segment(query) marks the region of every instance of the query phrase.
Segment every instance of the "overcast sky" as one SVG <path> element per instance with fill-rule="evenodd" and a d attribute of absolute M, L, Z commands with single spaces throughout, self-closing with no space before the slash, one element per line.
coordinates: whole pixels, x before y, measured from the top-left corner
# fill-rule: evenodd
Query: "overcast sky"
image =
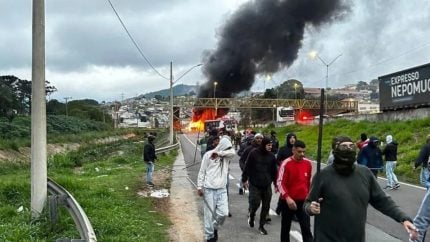
<path fill-rule="evenodd" d="M 372 80 L 380 76 L 430 62 L 430 0 L 356 0 L 351 7 L 351 11 L 341 20 L 324 26 L 318 30 L 306 28 L 305 37 L 297 59 L 292 65 L 274 74 L 271 81 L 264 76 L 257 76 L 252 90 L 259 91 L 281 83 L 287 79 L 294 78 L 302 82 L 305 87 L 325 87 L 326 68 L 320 60 L 309 58 L 308 52 L 316 51 L 323 60 L 328 63 L 341 54 L 343 55 L 329 66 L 329 87 L 340 87 L 346 84 Z M 50 97 L 64 102 L 64 96 L 76 99 L 89 98 L 101 101 L 121 100 L 121 93 L 126 98 L 169 87 L 169 81 L 158 75 L 141 56 L 125 32 L 107 0 L 46 0 L 46 79 L 59 90 Z M 202 62 L 203 53 L 217 47 L 217 34 L 228 19 L 246 0 L 111 0 L 122 20 L 145 55 L 159 73 L 166 77 L 170 75 L 169 62 L 173 61 L 173 77 L 177 78 L 191 67 Z M 22 79 L 31 80 L 31 28 L 32 0 L 0 0 L 0 75 L 14 75 Z M 199 66 L 181 78 L 178 83 L 193 84 L 206 82 Z"/>

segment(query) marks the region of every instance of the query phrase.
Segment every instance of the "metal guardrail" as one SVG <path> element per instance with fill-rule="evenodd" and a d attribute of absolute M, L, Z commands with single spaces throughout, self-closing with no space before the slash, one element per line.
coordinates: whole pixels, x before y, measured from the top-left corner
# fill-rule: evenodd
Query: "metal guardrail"
<path fill-rule="evenodd" d="M 71 215 L 80 234 L 81 239 L 59 239 L 55 241 L 60 242 L 78 242 L 82 241 L 89 242 L 96 242 L 97 240 L 95 233 L 89 220 L 86 214 L 82 208 L 79 204 L 69 192 L 50 178 L 48 178 L 47 187 L 48 185 L 48 192 L 52 194 L 49 198 L 49 205 L 50 209 L 51 221 L 55 224 L 58 220 L 58 205 L 64 205 Z M 179 142 L 174 144 L 156 149 L 156 154 L 167 152 L 171 150 L 177 149 L 179 146 Z"/>
<path fill-rule="evenodd" d="M 58 219 L 58 205 L 64 205 L 71 215 L 80 234 L 81 240 L 75 239 L 60 239 L 56 242 L 77 241 L 96 242 L 97 240 L 95 233 L 89 220 L 86 214 L 82 208 L 79 204 L 69 192 L 50 178 L 48 178 L 48 192 L 52 194 L 49 198 L 49 204 L 50 208 L 51 220 L 55 223 Z"/>
<path fill-rule="evenodd" d="M 177 149 L 179 146 L 179 142 L 176 143 L 172 145 L 167 146 L 159 148 L 155 150 L 155 153 L 158 154 L 170 151 L 171 150 Z"/>

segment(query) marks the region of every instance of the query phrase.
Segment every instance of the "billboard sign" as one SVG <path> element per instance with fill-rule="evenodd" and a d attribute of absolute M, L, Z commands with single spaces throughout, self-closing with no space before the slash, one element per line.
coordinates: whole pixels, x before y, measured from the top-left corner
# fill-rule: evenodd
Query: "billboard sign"
<path fill-rule="evenodd" d="M 430 63 L 425 65 L 420 66 L 390 74 L 384 76 L 378 77 L 379 83 L 380 109 L 383 110 L 391 110 L 411 107 L 426 106 L 430 104 Z"/>

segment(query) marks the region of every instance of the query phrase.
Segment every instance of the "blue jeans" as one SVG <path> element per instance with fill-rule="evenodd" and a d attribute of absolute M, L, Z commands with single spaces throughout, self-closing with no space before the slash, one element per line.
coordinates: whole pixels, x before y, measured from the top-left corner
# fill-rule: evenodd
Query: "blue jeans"
<path fill-rule="evenodd" d="M 154 170 L 154 163 L 152 162 L 147 162 L 146 165 L 147 163 L 147 167 L 146 182 L 148 183 L 152 183 L 153 174 Z"/>
<path fill-rule="evenodd" d="M 415 218 L 414 219 L 414 224 L 417 228 L 418 232 L 417 231 L 418 236 L 417 240 L 412 241 L 415 242 L 423 242 L 425 239 L 425 234 L 427 229 L 430 225 L 430 190 L 428 190 L 423 199 L 419 209 Z M 425 171 L 426 170 L 428 169 L 424 167 Z"/>
<path fill-rule="evenodd" d="M 430 188 L 430 172 L 428 168 L 426 167 L 422 167 L 421 174 L 420 173 L 420 178 L 422 186 L 423 186 L 428 189 Z"/>
<path fill-rule="evenodd" d="M 397 183 L 398 185 L 398 180 L 395 174 L 394 175 L 394 171 L 396 167 L 396 161 L 386 161 L 386 172 L 387 182 L 387 186 L 394 187 Z"/>
<path fill-rule="evenodd" d="M 224 188 L 216 189 L 204 188 L 204 194 L 203 199 L 205 199 L 204 204 L 204 234 L 205 240 L 209 240 L 214 237 L 214 230 L 224 223 L 225 219 L 229 212 L 228 209 L 228 200 L 227 191 L 225 187 Z"/>

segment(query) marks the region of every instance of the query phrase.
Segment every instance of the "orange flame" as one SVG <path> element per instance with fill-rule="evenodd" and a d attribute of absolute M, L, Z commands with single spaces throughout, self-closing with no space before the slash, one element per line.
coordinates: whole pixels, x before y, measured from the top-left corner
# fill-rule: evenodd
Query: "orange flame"
<path fill-rule="evenodd" d="M 207 108 L 205 109 L 197 109 L 199 110 L 193 109 L 193 111 L 192 120 L 189 125 L 188 129 L 191 131 L 195 130 L 196 131 L 204 131 L 204 121 L 216 119 L 215 109 Z"/>

